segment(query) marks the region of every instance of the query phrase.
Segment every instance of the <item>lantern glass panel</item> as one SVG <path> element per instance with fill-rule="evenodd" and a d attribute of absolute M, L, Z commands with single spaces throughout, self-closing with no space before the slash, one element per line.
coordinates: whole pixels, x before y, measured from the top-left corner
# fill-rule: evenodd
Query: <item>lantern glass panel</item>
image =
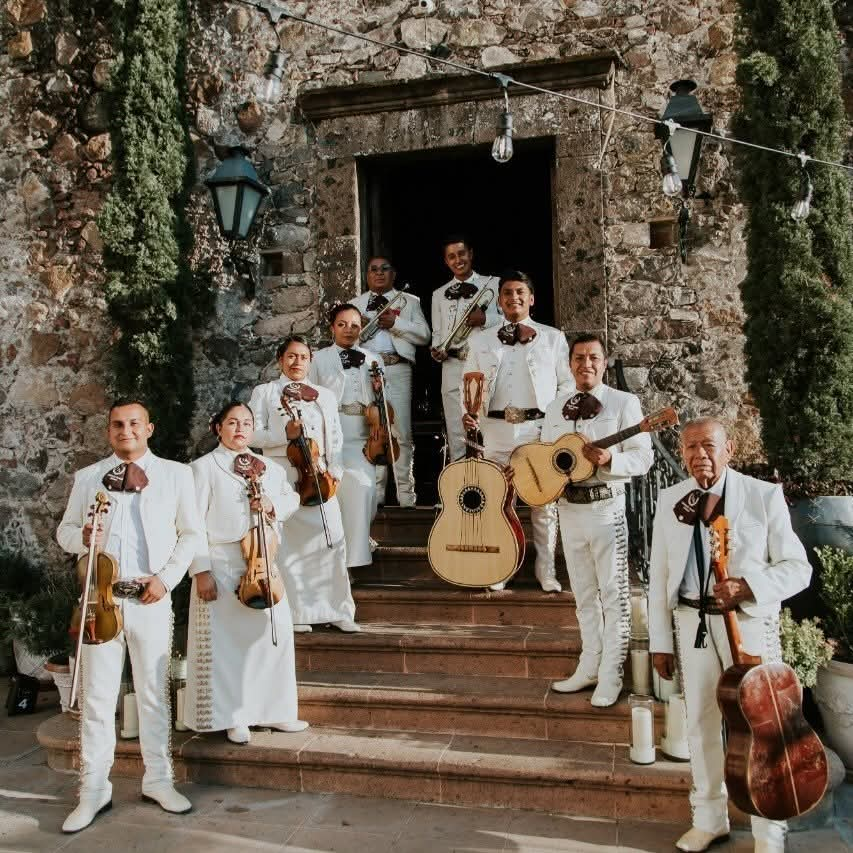
<path fill-rule="evenodd" d="M 227 185 L 219 185 L 214 188 L 214 192 L 216 197 L 223 229 L 226 234 L 230 234 L 234 226 L 234 218 L 238 192 L 238 187 L 234 184 Z"/>
<path fill-rule="evenodd" d="M 677 165 L 679 175 L 684 182 L 688 182 L 691 177 L 690 172 L 693 160 L 694 150 L 699 138 L 696 134 L 679 128 L 670 138 L 669 143 Z"/>
<path fill-rule="evenodd" d="M 237 231 L 239 238 L 245 238 L 248 233 L 255 216 L 258 207 L 262 198 L 262 194 L 256 189 L 250 186 L 244 186 L 243 191 L 239 225 Z"/>

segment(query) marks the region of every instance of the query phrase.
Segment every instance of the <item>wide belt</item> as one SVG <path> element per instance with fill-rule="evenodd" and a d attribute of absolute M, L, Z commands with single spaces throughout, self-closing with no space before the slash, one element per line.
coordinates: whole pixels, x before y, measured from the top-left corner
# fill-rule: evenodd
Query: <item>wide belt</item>
<path fill-rule="evenodd" d="M 364 416 L 366 412 L 366 406 L 358 401 L 353 403 L 341 404 L 338 410 L 341 413 L 353 416 Z"/>
<path fill-rule="evenodd" d="M 563 495 L 569 503 L 580 504 L 587 504 L 616 497 L 624 493 L 620 490 L 616 490 L 607 485 L 582 486 L 566 485 Z"/>
<path fill-rule="evenodd" d="M 380 355 L 383 361 L 385 366 L 390 366 L 403 363 L 404 364 L 410 364 L 411 362 L 407 359 L 394 352 L 381 352 L 377 354 Z"/>
<path fill-rule="evenodd" d="M 704 600 L 704 611 L 710 615 L 722 615 L 725 611 L 719 605 L 715 599 L 707 596 Z M 686 597 L 679 595 L 678 600 L 679 604 L 696 610 L 700 610 L 700 600 Z"/>
<path fill-rule="evenodd" d="M 487 414 L 489 418 L 500 419 L 510 423 L 517 424 L 532 420 L 536 420 L 544 418 L 544 413 L 537 408 L 527 409 L 507 406 L 504 410 L 490 410 Z"/>
<path fill-rule="evenodd" d="M 112 593 L 114 597 L 122 599 L 135 598 L 139 598 L 143 593 L 146 585 L 138 581 L 130 580 L 121 580 L 112 583 Z"/>
<path fill-rule="evenodd" d="M 450 357 L 456 358 L 460 360 L 464 360 L 468 357 L 469 349 L 467 346 L 462 348 L 450 349 L 447 350 L 447 355 Z"/>

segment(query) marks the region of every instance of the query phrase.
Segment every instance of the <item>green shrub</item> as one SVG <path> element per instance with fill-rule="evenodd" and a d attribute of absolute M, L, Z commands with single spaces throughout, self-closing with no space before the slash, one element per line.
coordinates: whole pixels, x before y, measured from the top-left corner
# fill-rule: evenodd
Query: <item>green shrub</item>
<path fill-rule="evenodd" d="M 793 619 L 790 609 L 784 608 L 780 618 L 780 633 L 783 661 L 795 670 L 803 687 L 815 687 L 818 670 L 832 659 L 835 645 L 827 639 L 817 620 L 805 619 L 798 623 Z"/>
<path fill-rule="evenodd" d="M 814 549 L 822 564 L 820 576 L 820 596 L 826 611 L 824 620 L 827 635 L 836 641 L 836 657 L 853 662 L 853 555 L 837 548 L 825 546 Z"/>

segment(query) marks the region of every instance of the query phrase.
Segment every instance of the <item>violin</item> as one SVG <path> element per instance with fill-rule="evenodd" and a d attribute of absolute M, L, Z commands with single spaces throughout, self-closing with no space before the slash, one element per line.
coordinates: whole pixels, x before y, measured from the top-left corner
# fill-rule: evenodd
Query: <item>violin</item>
<path fill-rule="evenodd" d="M 241 549 L 247 568 L 240 580 L 237 592 L 240 602 L 253 609 L 271 609 L 284 598 L 284 584 L 275 562 L 278 545 L 278 540 L 272 527 L 265 517 L 265 513 L 260 503 L 263 495 L 259 477 L 247 478 L 248 495 L 250 502 L 257 500 L 259 508 L 256 512 L 256 523 L 252 525 L 241 541 Z M 272 637 L 273 644 L 277 646 L 277 638 L 275 621 L 271 613 Z"/>
<path fill-rule="evenodd" d="M 78 559 L 76 571 L 81 590 L 80 602 L 73 612 L 69 632 L 77 640 L 69 706 L 74 707 L 76 701 L 83 644 L 102 644 L 115 638 L 122 629 L 123 624 L 119 606 L 114 602 L 112 588 L 119 576 L 119 565 L 114 557 L 99 550 L 97 543 L 97 532 L 101 517 L 108 512 L 110 504 L 108 496 L 99 490 L 87 516 L 91 520 L 92 530 L 87 554 Z"/>
<path fill-rule="evenodd" d="M 318 442 L 305 435 L 298 411 L 295 414 L 284 393 L 281 398 L 281 412 L 288 415 L 293 421 L 300 421 L 299 436 L 288 441 L 287 458 L 299 474 L 296 488 L 300 498 L 300 504 L 304 506 L 315 506 L 326 502 L 336 494 L 337 482 L 328 471 L 320 471 L 318 464 L 320 454 Z"/>
<path fill-rule="evenodd" d="M 375 402 L 367 407 L 365 415 L 369 426 L 369 434 L 363 450 L 365 457 L 372 465 L 391 465 L 399 458 L 400 452 L 398 439 L 393 435 L 391 428 L 395 421 L 394 409 L 387 401 L 385 393 L 383 377 L 384 373 L 375 360 L 369 371 L 374 381 Z"/>

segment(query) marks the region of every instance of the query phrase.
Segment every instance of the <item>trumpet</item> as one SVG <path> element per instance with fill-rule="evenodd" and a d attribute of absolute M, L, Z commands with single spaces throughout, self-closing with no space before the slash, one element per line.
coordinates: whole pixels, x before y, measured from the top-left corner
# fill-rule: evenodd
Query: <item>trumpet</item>
<path fill-rule="evenodd" d="M 359 337 L 360 342 L 363 343 L 367 341 L 375 335 L 379 329 L 379 319 L 399 302 L 401 310 L 406 304 L 404 291 L 409 287 L 408 283 L 404 283 L 397 294 L 379 311 L 373 319 L 368 322 L 362 330 Z"/>
<path fill-rule="evenodd" d="M 481 289 L 471 304 L 459 319 L 448 336 L 436 350 L 445 354 L 451 349 L 460 349 L 471 333 L 473 327 L 466 325 L 466 321 L 475 309 L 479 308 L 485 311 L 495 297 L 495 292 L 492 287 L 486 286 Z"/>

